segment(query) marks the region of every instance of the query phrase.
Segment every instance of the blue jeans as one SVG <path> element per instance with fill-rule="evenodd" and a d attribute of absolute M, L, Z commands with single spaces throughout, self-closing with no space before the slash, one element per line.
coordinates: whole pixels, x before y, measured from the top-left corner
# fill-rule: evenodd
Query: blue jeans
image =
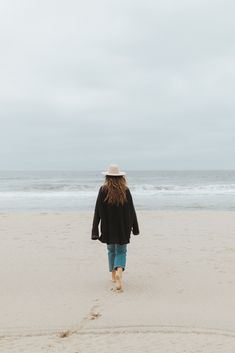
<path fill-rule="evenodd" d="M 109 269 L 110 272 L 118 267 L 122 267 L 124 272 L 126 264 L 126 262 L 127 244 L 107 244 L 108 255 Z"/>

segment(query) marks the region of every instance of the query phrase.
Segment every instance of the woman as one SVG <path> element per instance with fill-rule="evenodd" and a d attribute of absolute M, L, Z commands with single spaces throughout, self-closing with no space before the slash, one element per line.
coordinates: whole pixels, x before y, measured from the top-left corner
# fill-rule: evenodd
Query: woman
<path fill-rule="evenodd" d="M 123 290 L 122 277 L 122 273 L 125 269 L 126 263 L 126 259 L 127 245 L 130 241 L 131 230 L 134 235 L 139 235 L 139 230 L 137 218 L 130 190 L 127 186 L 126 180 L 124 176 L 127 173 L 119 171 L 118 165 L 109 165 L 108 171 L 102 173 L 105 177 L 105 182 L 100 188 L 96 202 L 92 228 L 92 233 L 91 238 L 94 240 L 98 239 L 100 241 L 107 244 L 109 271 L 112 272 L 112 281 L 116 283 L 116 289 L 120 291 Z M 101 221 L 100 228 L 101 234 L 99 237 L 99 222 Z"/>

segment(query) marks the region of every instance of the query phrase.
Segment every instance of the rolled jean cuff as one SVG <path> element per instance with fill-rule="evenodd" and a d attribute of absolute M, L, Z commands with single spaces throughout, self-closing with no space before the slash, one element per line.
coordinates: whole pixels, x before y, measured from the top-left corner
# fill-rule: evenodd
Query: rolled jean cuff
<path fill-rule="evenodd" d="M 109 271 L 111 272 L 118 267 L 122 267 L 124 272 L 126 265 L 126 260 L 127 244 L 108 244 L 107 247 L 108 251 Z"/>

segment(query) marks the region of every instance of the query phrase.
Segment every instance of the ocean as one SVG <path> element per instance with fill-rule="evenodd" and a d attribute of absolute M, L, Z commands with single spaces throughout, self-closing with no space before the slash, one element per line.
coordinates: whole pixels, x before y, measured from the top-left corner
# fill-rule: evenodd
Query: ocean
<path fill-rule="evenodd" d="M 203 209 L 230 210 L 235 210 L 235 170 L 199 171 L 191 171 L 127 171 L 126 179 L 129 187 L 132 193 L 133 199 L 136 209 L 150 210 Z M 103 184 L 104 178 L 100 171 L 0 171 L 0 210 L 93 210 L 98 192 L 100 186 Z"/>

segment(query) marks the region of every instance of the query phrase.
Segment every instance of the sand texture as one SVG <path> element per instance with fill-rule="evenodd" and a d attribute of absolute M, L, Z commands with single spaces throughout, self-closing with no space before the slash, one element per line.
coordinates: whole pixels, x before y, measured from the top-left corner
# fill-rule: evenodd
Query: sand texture
<path fill-rule="evenodd" d="M 108 268 L 106 246 L 98 241 L 91 241 L 90 235 L 93 212 L 0 212 L 0 297 L 0 353 L 7 353 L 107 353 L 133 352 L 180 353 L 235 353 L 235 212 L 220 211 L 137 211 L 141 235 L 132 237 L 127 250 L 127 266 L 123 276 L 125 290 L 121 293 L 115 291 Z"/>

